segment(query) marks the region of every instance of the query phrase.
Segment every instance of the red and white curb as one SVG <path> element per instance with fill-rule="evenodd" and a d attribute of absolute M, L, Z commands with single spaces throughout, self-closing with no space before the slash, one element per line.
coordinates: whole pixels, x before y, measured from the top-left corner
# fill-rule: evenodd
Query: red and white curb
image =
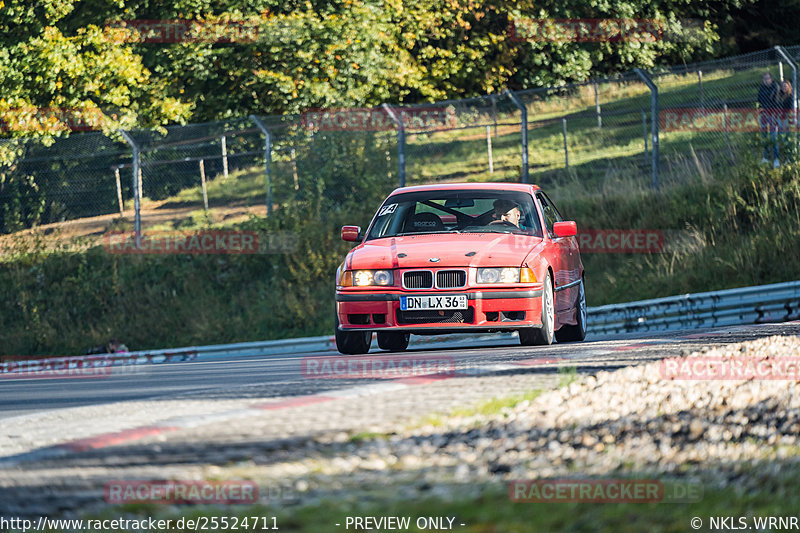
<path fill-rule="evenodd" d="M 275 410 L 301 407 L 343 399 L 360 398 L 400 390 L 453 378 L 486 375 L 538 365 L 557 364 L 567 360 L 559 357 L 537 357 L 504 364 L 488 364 L 457 371 L 405 377 L 302 396 L 285 398 L 274 401 L 257 403 L 244 408 L 235 409 L 214 413 L 169 418 L 152 424 L 65 442 L 55 445 L 7 457 L 0 457 L 0 468 L 8 468 L 24 462 L 59 458 L 75 452 L 82 452 L 120 445 L 163 434 L 214 423 L 224 423 L 231 420 L 253 416 L 260 410 Z"/>

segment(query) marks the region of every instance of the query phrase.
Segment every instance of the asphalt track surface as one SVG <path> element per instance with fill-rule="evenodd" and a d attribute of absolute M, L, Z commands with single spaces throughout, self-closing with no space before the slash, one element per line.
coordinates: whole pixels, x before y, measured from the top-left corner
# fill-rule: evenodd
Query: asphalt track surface
<path fill-rule="evenodd" d="M 475 336 L 434 346 L 416 346 L 401 354 L 372 350 L 368 357 L 434 358 L 454 363 L 454 375 L 436 378 L 385 379 L 310 379 L 302 374 L 302 363 L 323 358 L 350 360 L 330 352 L 285 355 L 220 357 L 116 367 L 109 377 L 90 379 L 18 379 L 5 374 L 0 379 L 0 438 L 5 444 L 0 455 L 0 514 L 26 516 L 71 513 L 89 506 L 104 510 L 103 486 L 110 479 L 162 479 L 202 479 L 208 465 L 224 465 L 280 450 L 300 449 L 321 435 L 370 429 L 374 423 L 393 426 L 408 417 L 440 412 L 476 399 L 507 395 L 511 393 L 557 387 L 564 367 L 586 375 L 681 355 L 711 347 L 770 336 L 800 334 L 800 322 L 738 326 L 689 331 L 631 334 L 542 347 L 521 347 L 516 338 L 476 340 Z"/>
<path fill-rule="evenodd" d="M 111 375 L 100 378 L 20 379 L 7 374 L 0 377 L 0 419 L 57 409 L 104 404 L 114 402 L 181 396 L 188 394 L 203 396 L 204 392 L 213 391 L 216 398 L 227 389 L 233 391 L 244 386 L 267 386 L 269 396 L 298 396 L 316 394 L 352 386 L 354 380 L 330 379 L 306 379 L 300 368 L 304 359 L 336 356 L 336 352 L 317 352 L 301 354 L 260 356 L 235 355 L 230 357 L 198 358 L 194 360 L 113 368 Z M 585 342 L 532 347 L 520 346 L 517 339 L 509 336 L 507 340 L 481 340 L 472 336 L 431 347 L 413 346 L 404 354 L 416 357 L 440 358 L 452 361 L 457 371 L 491 370 L 496 365 L 520 363 L 519 372 L 534 365 L 539 358 L 546 364 L 540 369 L 556 372 L 559 366 L 575 367 L 580 374 L 613 369 L 666 356 L 675 356 L 688 349 L 697 349 L 703 345 L 743 341 L 770 334 L 797 334 L 797 324 L 776 325 L 736 326 L 702 330 L 661 333 L 640 333 L 598 338 L 587 337 Z M 372 348 L 369 356 L 383 356 L 391 353 Z"/>

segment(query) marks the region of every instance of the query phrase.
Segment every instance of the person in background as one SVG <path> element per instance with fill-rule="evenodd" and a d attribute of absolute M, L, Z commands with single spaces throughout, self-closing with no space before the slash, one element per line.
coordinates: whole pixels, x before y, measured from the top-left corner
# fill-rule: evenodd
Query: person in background
<path fill-rule="evenodd" d="M 113 337 L 109 342 L 107 346 L 108 348 L 108 353 L 126 353 L 129 351 L 127 346 L 117 339 Z"/>
<path fill-rule="evenodd" d="M 89 349 L 85 352 L 85 355 L 89 355 L 113 353 L 126 353 L 129 351 L 127 346 L 115 338 L 111 338 L 106 345 L 102 346 L 96 346 Z"/>
<path fill-rule="evenodd" d="M 763 142 L 764 148 L 762 160 L 762 164 L 768 164 L 770 156 L 770 146 L 772 149 L 773 167 L 777 168 L 780 164 L 779 159 L 779 153 L 775 112 L 777 105 L 777 95 L 779 90 L 778 85 L 774 80 L 769 72 L 765 72 L 762 76 L 762 83 L 759 87 L 757 95 L 757 100 L 759 108 L 759 121 Z"/>
<path fill-rule="evenodd" d="M 777 106 L 776 121 L 781 137 L 781 143 L 784 148 L 784 162 L 789 161 L 792 153 L 791 146 L 790 132 L 796 128 L 793 101 L 793 89 L 791 84 L 787 79 L 781 83 L 779 91 L 777 95 Z"/>

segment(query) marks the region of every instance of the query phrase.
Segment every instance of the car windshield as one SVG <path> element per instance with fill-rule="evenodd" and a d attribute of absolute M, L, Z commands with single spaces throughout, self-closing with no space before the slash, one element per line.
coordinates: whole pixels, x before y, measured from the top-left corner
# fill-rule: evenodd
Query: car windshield
<path fill-rule="evenodd" d="M 379 209 L 368 231 L 367 240 L 413 234 L 452 233 L 511 233 L 542 237 L 541 225 L 530 194 L 516 191 L 466 190 L 435 190 L 404 193 L 390 196 Z"/>

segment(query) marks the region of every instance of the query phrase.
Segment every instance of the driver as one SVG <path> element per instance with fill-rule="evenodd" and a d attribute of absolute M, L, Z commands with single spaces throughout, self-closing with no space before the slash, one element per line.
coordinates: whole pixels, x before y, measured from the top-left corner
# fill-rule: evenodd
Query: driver
<path fill-rule="evenodd" d="M 497 219 L 491 223 L 496 224 L 505 222 L 520 228 L 519 224 L 521 216 L 521 211 L 518 205 L 514 201 L 503 199 L 498 199 L 493 203 L 494 213 Z"/>

